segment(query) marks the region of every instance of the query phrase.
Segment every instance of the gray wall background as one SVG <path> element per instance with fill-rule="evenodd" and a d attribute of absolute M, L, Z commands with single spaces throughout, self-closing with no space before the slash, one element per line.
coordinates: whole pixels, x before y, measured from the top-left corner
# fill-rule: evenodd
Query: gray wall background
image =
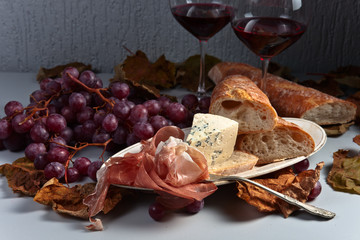
<path fill-rule="evenodd" d="M 114 66 L 122 62 L 128 54 L 123 45 L 133 51 L 142 50 L 149 56 L 150 60 L 154 60 L 163 54 L 171 61 L 180 62 L 199 52 L 197 40 L 179 25 L 171 15 L 167 0 L 0 0 L 0 71 L 35 72 L 42 66 L 49 67 L 74 61 L 80 61 L 88 64 L 92 64 L 95 69 L 102 72 L 112 72 Z M 359 65 L 360 61 L 359 43 L 360 39 L 360 0 L 304 0 L 309 4 L 308 9 L 312 19 L 307 31 L 300 40 L 273 60 L 288 67 L 297 72 L 320 72 L 324 73 L 343 65 Z M 238 61 L 260 66 L 259 59 L 244 46 L 236 37 L 229 25 L 208 41 L 207 52 L 225 61 Z"/>

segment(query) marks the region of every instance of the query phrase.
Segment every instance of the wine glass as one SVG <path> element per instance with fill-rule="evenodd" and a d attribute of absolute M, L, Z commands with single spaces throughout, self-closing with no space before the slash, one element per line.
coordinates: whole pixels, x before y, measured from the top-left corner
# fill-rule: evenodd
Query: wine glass
<path fill-rule="evenodd" d="M 171 11 L 175 19 L 188 31 L 199 40 L 200 46 L 200 72 L 199 83 L 197 93 L 198 99 L 206 95 L 205 82 L 206 77 L 205 68 L 205 62 L 206 44 L 208 40 L 227 25 L 230 21 L 232 16 L 233 10 L 228 1 L 226 0 L 169 0 Z"/>
<path fill-rule="evenodd" d="M 306 30 L 308 21 L 303 0 L 237 0 L 234 6 L 234 14 L 231 23 L 233 29 L 237 37 L 252 51 L 259 56 L 262 62 L 262 78 L 260 82 L 260 89 L 266 93 L 266 76 L 270 59 L 286 49 L 300 38 Z"/>

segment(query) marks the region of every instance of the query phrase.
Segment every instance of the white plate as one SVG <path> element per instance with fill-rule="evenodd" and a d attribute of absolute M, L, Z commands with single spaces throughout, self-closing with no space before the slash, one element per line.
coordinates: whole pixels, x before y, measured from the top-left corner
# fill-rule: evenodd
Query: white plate
<path fill-rule="evenodd" d="M 318 151 L 326 144 L 327 136 L 324 129 L 317 124 L 311 121 L 299 118 L 283 118 L 288 121 L 296 124 L 313 137 L 315 144 L 315 148 L 313 152 L 307 156 L 303 156 L 295 158 L 288 159 L 281 161 L 261 166 L 256 166 L 252 169 L 235 175 L 247 178 L 252 178 L 260 176 L 288 167 L 305 159 L 314 154 Z M 121 157 L 128 153 L 138 153 L 141 149 L 141 143 L 137 143 L 132 145 L 113 155 L 113 157 Z M 150 189 L 142 188 L 130 186 L 116 185 L 119 186 L 139 190 L 152 190 Z M 219 186 L 230 182 L 224 181 L 219 182 L 215 183 Z M 183 129 L 184 133 L 188 134 L 191 128 Z"/>

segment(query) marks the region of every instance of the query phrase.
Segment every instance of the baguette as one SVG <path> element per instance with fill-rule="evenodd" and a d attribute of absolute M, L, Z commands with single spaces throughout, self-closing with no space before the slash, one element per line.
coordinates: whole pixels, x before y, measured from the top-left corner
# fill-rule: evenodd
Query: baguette
<path fill-rule="evenodd" d="M 352 103 L 326 94 L 312 88 L 306 87 L 284 79 L 280 77 L 271 74 L 267 74 L 266 92 L 272 105 L 276 110 L 279 116 L 284 117 L 290 117 L 303 118 L 314 122 L 320 125 L 328 125 L 348 123 L 355 119 L 357 106 Z M 249 78 L 259 86 L 260 86 L 261 76 L 261 70 L 246 64 L 240 63 L 223 62 L 214 66 L 209 72 L 209 76 L 215 84 L 219 84 L 227 77 L 231 75 L 236 75 L 240 74 Z"/>
<path fill-rule="evenodd" d="M 234 75 L 228 77 L 219 83 L 214 89 L 211 98 L 209 113 L 223 116 L 238 122 L 238 134 L 270 131 L 275 127 L 277 120 L 277 114 L 275 110 L 271 105 L 269 100 L 265 94 L 248 78 L 243 76 Z"/>
<path fill-rule="evenodd" d="M 278 118 L 277 124 L 273 131 L 253 134 L 244 134 L 238 136 L 235 149 L 253 154 L 259 158 L 257 165 L 262 165 L 290 158 L 293 158 L 308 155 L 314 151 L 315 145 L 314 141 L 310 134 L 309 134 L 296 125 L 281 118 Z"/>
<path fill-rule="evenodd" d="M 249 170 L 251 170 L 256 164 L 258 160 L 258 157 L 252 154 L 247 153 L 242 151 L 234 151 L 230 158 L 226 160 L 226 161 L 219 164 L 217 164 L 213 166 L 209 166 L 209 172 L 210 174 L 223 175 L 230 175 L 235 174 Z"/>

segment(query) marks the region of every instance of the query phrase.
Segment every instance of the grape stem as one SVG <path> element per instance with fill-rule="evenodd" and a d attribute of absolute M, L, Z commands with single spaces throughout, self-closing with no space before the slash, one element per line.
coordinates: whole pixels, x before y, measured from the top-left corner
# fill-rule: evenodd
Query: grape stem
<path fill-rule="evenodd" d="M 74 146 L 70 146 L 58 143 L 51 140 L 48 142 L 52 142 L 64 147 L 68 148 L 73 150 L 70 154 L 66 162 L 65 167 L 65 182 L 68 183 L 67 178 L 67 170 L 69 166 L 71 160 L 76 154 L 76 153 L 85 148 L 91 146 L 102 146 L 103 148 L 103 150 L 99 158 L 101 158 L 104 163 L 104 159 L 103 156 L 106 150 L 107 145 L 112 141 L 112 138 L 110 138 L 110 139 L 103 143 L 79 143 L 79 144 Z"/>
<path fill-rule="evenodd" d="M 101 92 L 103 89 L 103 91 L 107 89 L 103 88 L 96 89 L 92 88 L 91 88 L 86 85 L 79 80 L 70 74 L 68 72 L 67 74 L 70 78 L 73 81 L 80 85 L 88 91 L 96 94 L 105 102 L 111 105 L 111 107 L 114 107 L 114 101 L 111 100 L 105 97 Z"/>

